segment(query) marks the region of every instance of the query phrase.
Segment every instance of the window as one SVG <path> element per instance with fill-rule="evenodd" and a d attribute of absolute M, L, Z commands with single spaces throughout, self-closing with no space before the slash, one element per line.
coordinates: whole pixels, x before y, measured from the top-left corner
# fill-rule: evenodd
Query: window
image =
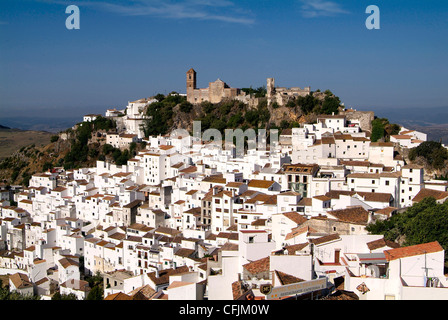
<path fill-rule="evenodd" d="M 385 185 L 389 186 L 390 182 L 387 180 L 386 182 L 385 180 Z"/>

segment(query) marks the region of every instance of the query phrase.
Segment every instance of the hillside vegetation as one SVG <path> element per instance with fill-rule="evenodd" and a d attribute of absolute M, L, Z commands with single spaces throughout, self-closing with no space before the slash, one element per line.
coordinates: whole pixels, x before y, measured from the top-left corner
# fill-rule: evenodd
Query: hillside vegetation
<path fill-rule="evenodd" d="M 41 131 L 28 131 L 15 129 L 11 129 L 3 126 L 0 126 L 0 135 L 0 160 L 5 158 L 9 156 L 16 151 L 23 147 L 34 144 L 39 146 L 49 144 L 52 134 L 52 133 Z"/>
<path fill-rule="evenodd" d="M 305 97 L 298 97 L 292 100 L 285 106 L 280 106 L 275 102 L 268 106 L 267 100 L 265 96 L 265 90 L 261 88 L 255 89 L 244 89 L 259 98 L 260 102 L 257 107 L 247 105 L 237 100 L 229 100 L 216 104 L 206 102 L 196 105 L 189 103 L 184 96 L 173 94 L 166 96 L 160 94 L 155 97 L 158 101 L 147 106 L 146 113 L 150 118 L 144 125 L 145 136 L 169 133 L 172 130 L 181 128 L 192 132 L 193 121 L 201 121 L 201 127 L 202 131 L 212 128 L 220 130 L 240 128 L 244 130 L 248 128 L 276 128 L 283 129 L 298 126 L 300 117 L 305 117 L 306 122 L 314 122 L 317 114 L 338 114 L 341 104 L 340 99 L 328 90 L 324 92 L 317 91 Z"/>
<path fill-rule="evenodd" d="M 408 246 L 436 241 L 440 243 L 446 251 L 448 248 L 448 201 L 442 204 L 438 204 L 434 198 L 428 197 L 408 208 L 405 212 L 395 215 L 384 221 L 377 221 L 376 223 L 368 225 L 367 230 L 372 234 L 379 234 L 384 235 L 385 239 L 397 242 L 404 246 Z"/>
<path fill-rule="evenodd" d="M 50 143 L 40 146 L 33 144 L 23 147 L 1 161 L 0 162 L 0 181 L 9 184 L 19 184 L 27 186 L 32 175 L 39 172 L 44 172 L 55 167 L 62 167 L 65 169 L 74 169 L 84 167 L 91 167 L 95 166 L 97 160 L 106 160 L 121 165 L 126 164 L 127 160 L 134 156 L 138 150 L 145 146 L 141 144 L 132 144 L 129 150 L 119 150 L 105 143 L 105 138 L 93 139 L 100 132 L 106 132 L 115 129 L 115 124 L 112 120 L 100 117 L 92 122 L 82 122 L 67 130 L 58 135 L 53 135 L 48 139 Z M 60 137 L 64 135 L 64 140 Z"/>
<path fill-rule="evenodd" d="M 215 128 L 223 132 L 225 129 L 270 128 L 284 129 L 299 126 L 300 119 L 309 122 L 315 121 L 317 114 L 338 114 L 341 100 L 328 90 L 324 92 L 317 91 L 306 97 L 300 97 L 290 101 L 286 106 L 280 106 L 275 103 L 269 106 L 265 97 L 266 92 L 264 88 L 252 89 L 248 87 L 247 92 L 253 94 L 261 100 L 257 107 L 251 107 L 241 102 L 232 100 L 214 104 L 207 102 L 197 105 L 193 105 L 187 101 L 185 97 L 173 93 L 166 96 L 161 94 L 154 96 L 158 101 L 147 106 L 145 111 L 149 118 L 143 128 L 146 136 L 170 133 L 173 129 L 181 128 L 192 131 L 192 125 L 195 120 L 201 121 L 203 131 L 209 128 Z M 27 186 L 32 175 L 39 172 L 43 172 L 56 167 L 63 167 L 67 169 L 72 169 L 95 166 L 97 160 L 106 160 L 119 165 L 123 165 L 139 151 L 145 147 L 144 143 L 132 144 L 128 150 L 119 150 L 105 143 L 105 138 L 96 138 L 99 132 L 103 133 L 116 130 L 116 124 L 112 120 L 102 117 L 92 122 L 82 122 L 56 135 L 48 134 L 44 144 L 33 143 L 8 151 L 7 157 L 0 161 L 0 181 L 10 184 L 21 184 Z"/>

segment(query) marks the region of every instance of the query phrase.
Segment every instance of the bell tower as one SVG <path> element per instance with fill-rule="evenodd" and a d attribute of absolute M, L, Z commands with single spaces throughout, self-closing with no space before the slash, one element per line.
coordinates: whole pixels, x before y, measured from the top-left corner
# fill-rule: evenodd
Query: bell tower
<path fill-rule="evenodd" d="M 186 79 L 187 91 L 187 101 L 191 102 L 194 101 L 194 90 L 197 89 L 196 79 L 196 72 L 192 67 L 191 69 L 187 71 L 186 75 L 187 81 Z"/>
<path fill-rule="evenodd" d="M 187 74 L 187 94 L 189 90 L 193 90 L 197 88 L 196 78 L 197 80 L 196 72 L 192 67 L 191 69 L 187 71 L 186 76 Z"/>

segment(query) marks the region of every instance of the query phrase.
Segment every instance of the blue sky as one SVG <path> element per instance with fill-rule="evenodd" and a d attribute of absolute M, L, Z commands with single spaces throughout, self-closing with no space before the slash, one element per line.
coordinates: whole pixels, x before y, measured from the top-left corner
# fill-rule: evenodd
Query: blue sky
<path fill-rule="evenodd" d="M 185 92 L 185 72 L 192 67 L 198 72 L 198 87 L 204 87 L 219 77 L 233 87 L 264 86 L 268 77 L 275 77 L 277 86 L 309 86 L 313 89 L 330 89 L 348 106 L 360 109 L 448 106 L 446 90 L 448 69 L 448 2 L 436 0 L 368 0 L 288 0 L 182 0 L 178 1 L 146 0 L 121 1 L 19 0 L 0 0 L 0 124 L 2 115 L 63 115 L 115 107 L 124 107 L 128 101 L 172 91 Z M 381 30 L 369 30 L 365 27 L 366 7 L 373 4 L 381 9 Z M 66 30 L 66 6 L 74 4 L 80 8 L 80 30 Z"/>

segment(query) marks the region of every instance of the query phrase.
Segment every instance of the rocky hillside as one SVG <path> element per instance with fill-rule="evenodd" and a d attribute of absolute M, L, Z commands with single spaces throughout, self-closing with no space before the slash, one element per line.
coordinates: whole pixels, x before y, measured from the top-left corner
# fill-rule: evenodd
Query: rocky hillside
<path fill-rule="evenodd" d="M 268 106 L 266 98 L 261 98 L 261 103 L 256 107 L 252 107 L 237 101 L 226 101 L 218 104 L 204 103 L 200 105 L 193 105 L 187 102 L 185 97 L 178 95 L 171 94 L 167 96 L 157 95 L 158 102 L 150 104 L 145 111 L 150 118 L 145 125 L 145 135 L 152 135 L 165 134 L 176 128 L 181 128 L 192 131 L 193 121 L 200 120 L 202 124 L 202 129 L 215 128 L 222 131 L 228 128 L 240 128 L 244 130 L 248 128 L 276 128 L 283 129 L 292 127 L 302 122 L 315 122 L 317 114 L 338 112 L 340 105 L 340 100 L 330 92 L 314 92 L 311 96 L 293 100 L 285 106 L 279 106 L 275 104 Z M 101 117 L 90 123 L 80 123 L 56 135 L 51 136 L 49 143 L 41 145 L 31 144 L 9 153 L 7 157 L 0 162 L 0 181 L 5 183 L 27 185 L 31 176 L 38 172 L 43 172 L 56 167 L 63 167 L 67 169 L 95 166 L 97 160 L 106 160 L 119 164 L 124 164 L 140 150 L 145 147 L 144 143 L 132 145 L 129 150 L 119 150 L 107 145 L 104 136 L 106 132 L 116 130 L 116 124 L 112 120 Z"/>
<path fill-rule="evenodd" d="M 25 130 L 13 129 L 0 125 L 0 160 L 5 158 L 21 148 L 27 146 L 34 144 L 37 145 L 45 145 L 49 143 L 52 135 L 51 133 L 43 131 L 29 131 Z"/>
<path fill-rule="evenodd" d="M 131 146 L 130 150 L 120 150 L 106 144 L 105 132 L 115 129 L 115 123 L 111 120 L 99 117 L 96 121 L 89 123 L 80 123 L 56 135 L 52 136 L 49 143 L 44 145 L 39 145 L 33 144 L 25 146 L 14 152 L 0 162 L 0 182 L 11 184 L 15 184 L 28 185 L 29 180 L 32 175 L 39 172 L 44 172 L 55 167 L 63 167 L 66 169 L 70 169 L 95 166 L 97 160 L 105 160 L 121 164 L 126 163 L 136 152 L 145 146 L 141 144 L 136 144 Z"/>
<path fill-rule="evenodd" d="M 328 90 L 324 92 L 317 91 L 306 97 L 299 97 L 290 101 L 286 106 L 280 106 L 275 103 L 268 106 L 266 97 L 261 97 L 258 106 L 251 106 L 235 100 L 224 101 L 217 104 L 207 102 L 197 105 L 193 105 L 186 101 L 186 98 L 178 95 L 156 96 L 158 102 L 150 104 L 146 110 L 146 114 L 152 119 L 146 123 L 145 129 L 146 135 L 166 134 L 175 129 L 181 128 L 192 132 L 193 121 L 201 121 L 202 129 L 214 128 L 219 130 L 239 128 L 244 130 L 248 128 L 276 128 L 283 129 L 292 127 L 302 122 L 315 122 L 317 114 L 330 114 L 339 112 L 341 101 Z"/>

